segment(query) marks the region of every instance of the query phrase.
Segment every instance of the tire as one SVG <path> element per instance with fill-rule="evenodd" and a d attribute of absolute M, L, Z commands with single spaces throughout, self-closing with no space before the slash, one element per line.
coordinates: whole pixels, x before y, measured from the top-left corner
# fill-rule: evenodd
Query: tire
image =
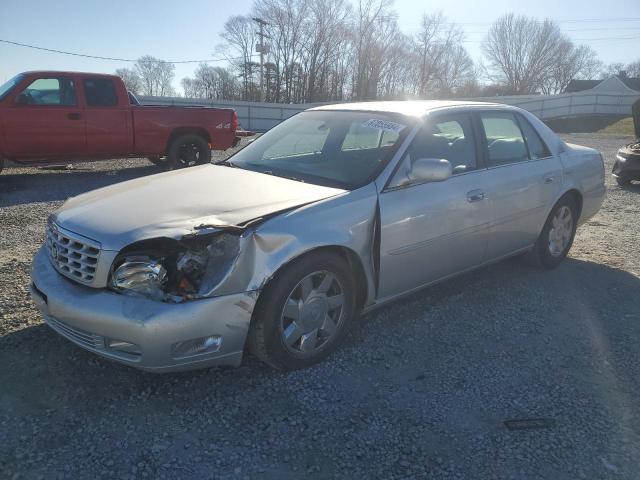
<path fill-rule="evenodd" d="M 627 177 L 622 175 L 618 175 L 616 178 L 616 181 L 619 186 L 624 187 L 628 186 L 631 184 L 631 180 Z"/>
<path fill-rule="evenodd" d="M 560 199 L 556 204 L 549 215 L 532 251 L 527 256 L 527 260 L 534 265 L 549 269 L 557 267 L 566 257 L 572 245 L 574 239 L 577 226 L 578 214 L 578 208 L 574 199 L 568 195 Z M 566 212 L 570 213 L 571 226 L 567 227 L 565 223 L 559 220 L 565 218 Z M 565 226 L 558 229 L 555 228 L 554 219 L 557 223 Z M 562 235 L 556 235 L 552 230 L 554 230 Z"/>
<path fill-rule="evenodd" d="M 257 303 L 248 337 L 248 350 L 264 362 L 279 370 L 294 370 L 309 367 L 327 358 L 343 341 L 354 319 L 356 305 L 354 279 L 346 262 L 337 255 L 325 251 L 307 255 L 285 267 L 264 289 Z"/>
<path fill-rule="evenodd" d="M 168 153 L 168 164 L 171 169 L 178 169 L 201 164 L 210 163 L 211 159 L 211 152 L 207 140 L 201 136 L 196 134 L 185 134 L 177 137 L 171 142 Z"/>

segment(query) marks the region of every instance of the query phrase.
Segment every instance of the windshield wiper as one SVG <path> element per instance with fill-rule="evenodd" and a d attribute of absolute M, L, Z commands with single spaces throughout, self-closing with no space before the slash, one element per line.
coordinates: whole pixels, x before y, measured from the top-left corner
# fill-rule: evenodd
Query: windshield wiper
<path fill-rule="evenodd" d="M 303 179 L 296 177 L 283 174 L 275 173 L 273 171 L 269 170 L 261 171 L 261 173 L 269 175 L 275 176 L 292 180 L 297 181 L 302 183 L 306 183 Z"/>
<path fill-rule="evenodd" d="M 223 160 L 219 162 L 214 163 L 216 164 L 214 165 L 221 165 L 230 167 L 235 168 L 243 168 L 235 164 L 228 160 Z"/>

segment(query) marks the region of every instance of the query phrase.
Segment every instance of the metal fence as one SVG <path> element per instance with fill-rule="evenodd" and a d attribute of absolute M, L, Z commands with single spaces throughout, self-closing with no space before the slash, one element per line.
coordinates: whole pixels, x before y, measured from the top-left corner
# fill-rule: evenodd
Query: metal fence
<path fill-rule="evenodd" d="M 468 98 L 464 100 L 482 101 L 502 103 L 519 107 L 529 111 L 544 120 L 562 117 L 572 117 L 600 115 L 631 115 L 631 105 L 640 98 L 640 94 L 628 93 L 596 93 L 592 91 L 555 95 L 533 95 Z M 256 102 L 232 101 L 182 98 L 178 97 L 140 97 L 141 102 L 146 105 L 170 105 L 193 106 L 203 105 L 221 108 L 233 108 L 237 113 L 242 127 L 246 129 L 260 132 L 268 130 L 282 121 L 303 110 L 321 104 L 283 104 Z"/>

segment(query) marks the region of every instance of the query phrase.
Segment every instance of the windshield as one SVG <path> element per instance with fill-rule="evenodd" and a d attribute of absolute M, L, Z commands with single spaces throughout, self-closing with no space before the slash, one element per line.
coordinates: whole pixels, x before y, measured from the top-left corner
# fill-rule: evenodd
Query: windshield
<path fill-rule="evenodd" d="M 14 86 L 18 84 L 23 78 L 23 74 L 18 74 L 0 86 L 0 101 L 4 99 L 7 94 L 12 90 Z"/>
<path fill-rule="evenodd" d="M 349 189 L 355 189 L 369 182 L 379 174 L 409 132 L 411 120 L 404 116 L 375 112 L 331 111 L 307 111 L 294 116 L 271 130 L 232 157 L 229 163 L 234 166 L 317 184 Z"/>

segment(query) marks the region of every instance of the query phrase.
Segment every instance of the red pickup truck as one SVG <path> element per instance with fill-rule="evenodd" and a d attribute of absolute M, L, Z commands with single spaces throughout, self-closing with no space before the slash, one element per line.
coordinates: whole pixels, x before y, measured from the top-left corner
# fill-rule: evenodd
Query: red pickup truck
<path fill-rule="evenodd" d="M 147 157 L 158 163 L 163 156 L 172 169 L 210 162 L 211 150 L 225 150 L 237 144 L 238 117 L 234 110 L 203 107 L 143 106 L 126 89 L 121 79 L 117 76 L 91 73 L 38 71 L 22 73 L 0 86 L 0 171 L 5 161 L 21 164 L 54 163 L 133 156 Z"/>

